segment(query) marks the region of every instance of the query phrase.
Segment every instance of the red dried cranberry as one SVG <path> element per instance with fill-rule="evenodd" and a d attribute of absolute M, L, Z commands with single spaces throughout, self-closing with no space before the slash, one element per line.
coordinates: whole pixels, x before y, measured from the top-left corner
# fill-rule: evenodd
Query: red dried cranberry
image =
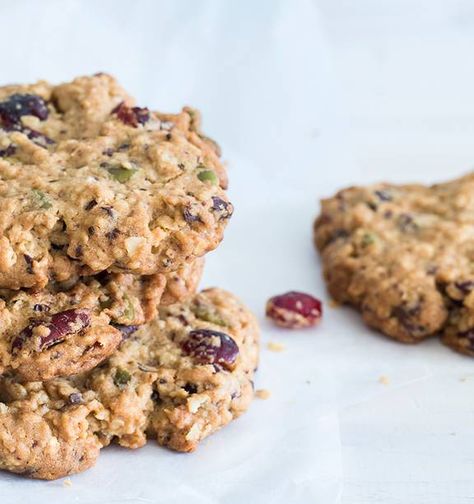
<path fill-rule="evenodd" d="M 35 130 L 29 128 L 25 128 L 21 127 L 19 131 L 23 132 L 26 136 L 36 144 L 42 147 L 46 148 L 47 146 L 56 143 L 52 139 L 41 133 Z"/>
<path fill-rule="evenodd" d="M 302 328 L 316 325 L 320 320 L 322 316 L 322 303 L 314 297 L 305 293 L 292 291 L 284 294 L 275 296 L 269 299 L 266 306 L 266 315 L 274 321 L 278 325 L 287 328 Z"/>
<path fill-rule="evenodd" d="M 131 335 L 137 331 L 139 327 L 136 325 L 134 325 L 112 324 L 113 326 L 121 332 L 123 340 L 124 340 L 128 339 Z"/>
<path fill-rule="evenodd" d="M 44 100 L 40 96 L 29 94 L 13 94 L 5 100 L 0 103 L 0 116 L 2 123 L 5 127 L 8 127 L 19 123 L 22 116 L 29 115 L 34 116 L 43 121 L 47 119 L 49 114 L 47 106 Z"/>
<path fill-rule="evenodd" d="M 16 151 L 16 147 L 12 144 L 9 145 L 9 146 L 4 149 L 1 149 L 0 152 L 0 158 L 5 157 L 13 156 L 14 155 Z"/>
<path fill-rule="evenodd" d="M 204 329 L 198 329 L 190 332 L 187 339 L 181 345 L 183 351 L 190 356 L 199 364 L 216 364 L 226 369 L 230 370 L 234 367 L 235 361 L 239 353 L 239 348 L 235 341 L 228 335 L 224 333 L 216 331 Z"/>
<path fill-rule="evenodd" d="M 454 285 L 456 286 L 456 288 L 460 290 L 463 294 L 467 294 L 471 292 L 474 288 L 474 281 L 472 280 L 467 280 L 463 281 L 456 281 Z"/>
<path fill-rule="evenodd" d="M 12 350 L 17 350 L 21 349 L 26 340 L 32 337 L 34 328 L 39 326 L 43 326 L 49 330 L 48 334 L 42 337 L 38 348 L 41 350 L 48 348 L 64 340 L 69 334 L 77 334 L 85 328 L 89 326 L 90 322 L 90 315 L 88 310 L 84 309 L 70 309 L 53 315 L 47 319 L 33 319 L 27 327 L 23 329 L 19 335 L 12 341 Z"/>
<path fill-rule="evenodd" d="M 216 196 L 212 196 L 212 203 L 211 210 L 219 214 L 219 220 L 223 220 L 227 219 L 231 217 L 233 213 L 233 208 L 231 203 L 227 202 Z"/>
<path fill-rule="evenodd" d="M 128 126 L 136 127 L 140 124 L 145 124 L 150 118 L 150 113 L 147 108 L 133 107 L 128 107 L 123 101 L 119 105 L 112 110 L 112 113 L 117 115 L 118 119 Z"/>
<path fill-rule="evenodd" d="M 201 217 L 198 215 L 193 214 L 190 208 L 186 206 L 183 210 L 183 216 L 186 222 L 189 223 L 198 222 L 202 222 Z"/>
<path fill-rule="evenodd" d="M 82 404 L 84 402 L 82 394 L 78 392 L 74 392 L 69 395 L 68 400 L 69 404 L 72 405 Z"/>

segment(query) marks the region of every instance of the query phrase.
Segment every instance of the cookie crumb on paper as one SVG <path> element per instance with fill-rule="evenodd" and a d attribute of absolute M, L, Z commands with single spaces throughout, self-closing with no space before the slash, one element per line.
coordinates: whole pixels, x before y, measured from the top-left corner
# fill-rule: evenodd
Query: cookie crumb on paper
<path fill-rule="evenodd" d="M 335 309 L 341 307 L 341 303 L 333 299 L 330 299 L 328 302 L 329 307 Z"/>
<path fill-rule="evenodd" d="M 270 351 L 275 352 L 281 352 L 285 350 L 285 345 L 284 345 L 281 343 L 270 341 L 269 343 L 268 341 L 267 347 Z"/>
<path fill-rule="evenodd" d="M 385 385 L 389 385 L 390 381 L 388 377 L 383 375 L 379 377 L 378 382 L 381 384 Z"/>
<path fill-rule="evenodd" d="M 259 399 L 266 400 L 270 398 L 271 394 L 271 392 L 267 389 L 259 389 L 255 392 L 255 396 Z"/>

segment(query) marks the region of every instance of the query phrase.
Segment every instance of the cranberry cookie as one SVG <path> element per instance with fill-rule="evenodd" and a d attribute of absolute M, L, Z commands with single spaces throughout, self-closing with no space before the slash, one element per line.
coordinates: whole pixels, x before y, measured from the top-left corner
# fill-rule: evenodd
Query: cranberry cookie
<path fill-rule="evenodd" d="M 322 202 L 322 211 L 315 223 L 315 243 L 321 254 L 324 268 L 324 274 L 330 293 L 336 301 L 351 304 L 358 308 L 367 324 L 400 341 L 412 343 L 440 332 L 445 343 L 457 350 L 474 355 L 474 175 L 470 174 L 457 180 L 432 186 L 379 184 L 367 187 L 351 187 Z"/>
<path fill-rule="evenodd" d="M 0 290 L 0 322 L 2 329 L 0 340 L 0 374 L 10 371 L 27 381 L 46 380 L 58 376 L 67 376 L 93 368 L 113 352 L 125 336 L 129 335 L 155 316 L 160 303 L 168 304 L 185 300 L 195 293 L 203 268 L 203 260 L 199 259 L 192 263 L 181 267 L 177 272 L 166 275 L 158 274 L 141 277 L 128 274 L 115 273 L 83 278 L 72 285 L 64 284 L 48 284 L 47 288 L 37 292 Z"/>
<path fill-rule="evenodd" d="M 136 448 L 143 446 L 147 437 L 156 438 L 159 444 L 181 451 L 193 451 L 200 441 L 238 416 L 247 409 L 253 396 L 253 375 L 258 359 L 258 328 L 254 317 L 233 295 L 217 289 L 208 289 L 197 295 L 187 303 L 161 308 L 156 319 L 129 335 L 116 353 L 96 369 L 70 378 L 59 378 L 43 383 L 37 382 L 21 383 L 10 377 L 0 378 L 0 468 L 35 478 L 54 479 L 87 469 L 95 463 L 100 449 L 114 441 L 125 447 Z"/>
<path fill-rule="evenodd" d="M 187 108 L 177 115 L 163 114 L 135 106 L 131 97 L 109 75 L 99 74 L 56 86 L 43 82 L 30 85 L 13 85 L 0 88 L 0 289 L 43 288 L 50 282 L 64 282 L 77 275 L 90 276 L 105 270 L 143 275 L 170 272 L 215 248 L 221 240 L 226 223 L 233 210 L 223 189 L 227 183 L 217 144 L 201 133 L 199 113 Z"/>

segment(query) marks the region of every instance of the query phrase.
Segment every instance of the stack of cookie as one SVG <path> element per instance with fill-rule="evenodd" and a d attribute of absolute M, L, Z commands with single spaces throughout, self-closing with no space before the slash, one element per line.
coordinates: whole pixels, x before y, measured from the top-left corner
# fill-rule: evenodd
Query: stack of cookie
<path fill-rule="evenodd" d="M 132 99 L 109 75 L 97 74 L 54 87 L 45 82 L 0 88 L 0 322 L 0 468 L 38 478 L 52 479 L 83 470 L 94 464 L 100 449 L 114 441 L 129 448 L 141 447 L 149 436 L 178 451 L 192 451 L 202 439 L 245 411 L 252 397 L 252 379 L 258 355 L 258 330 L 254 317 L 234 296 L 216 288 L 195 294 L 203 266 L 202 256 L 219 244 L 233 208 L 225 193 L 227 183 L 217 144 L 201 133 L 198 112 L 186 108 L 178 115 L 166 115 L 135 106 Z"/>

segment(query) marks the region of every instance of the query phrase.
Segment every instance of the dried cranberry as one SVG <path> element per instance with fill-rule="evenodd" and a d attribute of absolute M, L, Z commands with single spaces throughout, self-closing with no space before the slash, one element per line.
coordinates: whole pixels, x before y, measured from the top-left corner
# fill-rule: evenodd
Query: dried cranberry
<path fill-rule="evenodd" d="M 224 333 L 212 330 L 204 329 L 198 329 L 190 332 L 187 339 L 182 343 L 181 347 L 183 351 L 194 359 L 194 361 L 200 364 L 216 364 L 229 370 L 233 368 L 236 359 L 239 353 L 239 348 L 235 341 L 228 335 Z"/>
<path fill-rule="evenodd" d="M 21 127 L 19 131 L 23 132 L 26 136 L 36 144 L 42 147 L 46 148 L 47 146 L 56 143 L 52 139 L 41 133 L 35 130 L 29 128 L 25 128 Z"/>
<path fill-rule="evenodd" d="M 2 124 L 7 128 L 19 123 L 22 116 L 29 115 L 35 116 L 42 121 L 48 119 L 48 109 L 46 103 L 40 96 L 29 94 L 13 94 L 4 101 L 0 102 L 0 116 Z"/>
<path fill-rule="evenodd" d="M 123 340 L 127 339 L 134 333 L 138 330 L 138 326 L 136 325 L 128 325 L 116 324 L 112 324 L 113 326 L 121 332 Z"/>
<path fill-rule="evenodd" d="M 344 240 L 350 236 L 350 234 L 347 230 L 340 228 L 336 228 L 328 238 L 326 242 L 326 246 L 336 241 L 337 240 Z"/>
<path fill-rule="evenodd" d="M 456 281 L 454 285 L 458 289 L 463 293 L 466 294 L 470 293 L 474 288 L 474 281 L 472 280 L 467 280 L 463 281 Z"/>
<path fill-rule="evenodd" d="M 39 348 L 41 350 L 48 348 L 64 340 L 67 335 L 78 333 L 90 325 L 90 315 L 88 310 L 84 309 L 70 309 L 53 315 L 47 319 L 33 319 L 27 327 L 23 329 L 19 335 L 12 341 L 12 350 L 20 350 L 26 340 L 30 338 L 33 334 L 33 330 L 39 326 L 43 326 L 49 330 L 48 334 L 41 337 Z"/>
<path fill-rule="evenodd" d="M 418 323 L 418 319 L 421 311 L 421 307 L 418 301 L 409 305 L 405 304 L 399 305 L 394 307 L 391 312 L 391 315 L 396 318 L 406 331 L 410 334 L 415 336 L 421 334 L 426 330 L 425 326 Z"/>
<path fill-rule="evenodd" d="M 7 157 L 12 156 L 14 155 L 16 151 L 16 147 L 12 144 L 9 145 L 9 146 L 4 149 L 1 149 L 0 152 L 0 158 L 3 157 Z"/>
<path fill-rule="evenodd" d="M 266 315 L 274 321 L 277 325 L 287 328 L 299 328 L 313 326 L 319 322 L 322 316 L 322 305 L 321 301 L 308 294 L 300 292 L 291 291 L 284 294 L 275 296 L 269 299 L 266 306 Z"/>
<path fill-rule="evenodd" d="M 198 222 L 202 222 L 202 221 L 199 215 L 194 215 L 188 207 L 185 207 L 183 211 L 183 216 L 186 222 L 189 223 Z"/>
<path fill-rule="evenodd" d="M 213 196 L 212 199 L 213 205 L 212 203 L 211 209 L 215 212 L 220 213 L 219 220 L 227 219 L 231 217 L 233 213 L 233 208 L 231 204 L 227 202 L 216 196 Z"/>
<path fill-rule="evenodd" d="M 69 395 L 68 400 L 69 404 L 74 405 L 80 404 L 84 403 L 82 394 L 78 392 L 74 392 Z"/>
<path fill-rule="evenodd" d="M 84 207 L 84 208 L 86 211 L 90 211 L 92 209 L 96 206 L 97 206 L 97 201 L 95 199 L 91 199 Z"/>
<path fill-rule="evenodd" d="M 112 230 L 105 233 L 105 237 L 110 241 L 113 241 L 117 239 L 120 234 L 120 230 L 117 228 L 113 228 Z"/>
<path fill-rule="evenodd" d="M 380 189 L 382 190 L 378 190 L 374 191 L 375 195 L 382 201 L 392 201 L 392 195 L 391 195 L 389 190 L 385 189 Z"/>
<path fill-rule="evenodd" d="M 150 118 L 150 113 L 147 108 L 133 107 L 128 107 L 123 101 L 119 105 L 112 110 L 112 113 L 117 115 L 118 119 L 128 126 L 136 127 L 140 124 L 145 124 Z"/>
<path fill-rule="evenodd" d="M 33 311 L 38 312 L 46 312 L 50 310 L 50 308 L 48 305 L 44 304 L 35 304 L 33 307 Z"/>
<path fill-rule="evenodd" d="M 198 388 L 196 384 L 190 383 L 186 383 L 182 388 L 190 395 L 194 394 L 198 392 Z"/>
<path fill-rule="evenodd" d="M 27 254 L 24 254 L 24 259 L 26 263 L 26 269 L 27 273 L 32 274 L 33 274 L 33 261 L 32 257 Z"/>
<path fill-rule="evenodd" d="M 405 213 L 399 215 L 398 220 L 398 225 L 401 231 L 403 232 L 407 232 L 412 233 L 416 232 L 419 228 L 418 224 L 415 221 L 413 216 L 409 214 Z"/>
<path fill-rule="evenodd" d="M 474 329 L 472 328 L 465 331 L 460 332 L 456 335 L 459 339 L 463 339 L 467 341 L 468 345 L 471 349 L 474 349 Z"/>

